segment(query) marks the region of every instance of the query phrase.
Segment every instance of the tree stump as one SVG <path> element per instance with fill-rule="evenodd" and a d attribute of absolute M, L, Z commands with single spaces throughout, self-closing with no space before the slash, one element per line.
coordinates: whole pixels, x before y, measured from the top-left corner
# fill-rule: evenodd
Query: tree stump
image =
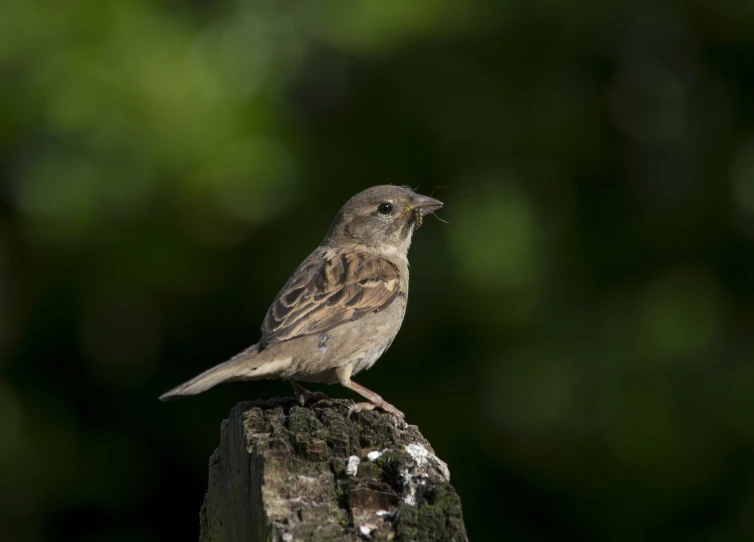
<path fill-rule="evenodd" d="M 276 399 L 269 401 L 242 402 L 233 408 L 229 418 L 222 423 L 220 445 L 210 459 L 209 486 L 200 514 L 201 542 L 302 541 L 353 541 L 357 540 L 434 541 L 467 542 L 459 497 L 450 484 L 448 466 L 435 455 L 429 443 L 415 427 L 398 422 L 390 415 L 374 411 L 356 414 L 347 422 L 345 416 L 352 402 L 341 400 L 323 400 L 303 408 L 293 399 Z"/>

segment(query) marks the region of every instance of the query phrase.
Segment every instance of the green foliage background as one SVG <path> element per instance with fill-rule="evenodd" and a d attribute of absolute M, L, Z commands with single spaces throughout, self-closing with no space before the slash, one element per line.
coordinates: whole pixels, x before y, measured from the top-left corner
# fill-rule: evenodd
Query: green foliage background
<path fill-rule="evenodd" d="M 447 201 L 442 216 L 474 235 L 429 219 L 413 241 L 411 301 L 401 334 L 380 363 L 358 379 L 406 412 L 450 465 L 472 540 L 741 540 L 754 538 L 754 64 L 754 3 L 747 0 L 721 2 L 381 0 L 273 1 L 261 0 L 3 0 L 0 18 L 0 535 L 4 541 L 75 540 L 195 540 L 209 456 L 218 442 L 220 422 L 238 400 L 291 393 L 285 383 L 233 384 L 183 402 L 159 404 L 156 395 L 257 340 L 264 311 L 295 266 L 319 243 L 336 211 L 353 193 L 377 183 L 409 184 Z M 333 396 L 352 397 L 344 389 L 326 388 Z"/>

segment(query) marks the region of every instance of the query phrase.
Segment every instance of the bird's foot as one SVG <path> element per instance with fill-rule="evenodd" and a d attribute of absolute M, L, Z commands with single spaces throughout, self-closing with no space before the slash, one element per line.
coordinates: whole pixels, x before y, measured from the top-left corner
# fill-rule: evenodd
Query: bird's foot
<path fill-rule="evenodd" d="M 295 386 L 295 392 L 297 399 L 299 403 L 302 407 L 308 405 L 306 404 L 314 403 L 321 400 L 329 400 L 328 396 L 324 393 L 320 392 L 311 392 L 305 389 L 300 386 Z"/>
<path fill-rule="evenodd" d="M 324 393 L 320 392 L 311 392 L 305 389 L 296 382 L 297 381 L 290 380 L 291 385 L 294 389 L 295 394 L 298 401 L 301 406 L 306 406 L 307 404 L 316 402 L 320 400 L 325 400 L 329 399 Z"/>
<path fill-rule="evenodd" d="M 354 404 L 349 410 L 345 419 L 349 420 L 352 414 L 370 410 L 379 409 L 391 414 L 396 417 L 397 420 L 403 422 L 405 415 L 395 407 L 384 401 L 380 402 L 380 403 L 364 402 Z"/>

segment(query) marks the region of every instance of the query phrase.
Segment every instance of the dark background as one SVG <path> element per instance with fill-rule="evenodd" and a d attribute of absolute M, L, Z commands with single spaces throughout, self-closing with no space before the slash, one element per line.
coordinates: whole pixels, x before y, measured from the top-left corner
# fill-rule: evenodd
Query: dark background
<path fill-rule="evenodd" d="M 641 540 L 736 541 L 754 538 L 754 2 L 744 2 L 396 0 L 268 1 L 4 0 L 0 22 L 0 537 L 6 542 L 196 540 L 209 456 L 218 443 L 220 422 L 238 400 L 291 394 L 288 383 L 226 384 L 198 397 L 163 405 L 157 395 L 254 342 L 267 307 L 294 268 L 320 242 L 339 207 L 354 193 L 377 183 L 408 184 L 447 202 L 441 215 L 479 239 L 430 218 L 414 238 L 410 302 L 403 328 L 387 355 L 357 379 L 406 412 L 450 466 L 472 540 Z M 338 397 L 355 397 L 339 387 L 314 387 Z"/>

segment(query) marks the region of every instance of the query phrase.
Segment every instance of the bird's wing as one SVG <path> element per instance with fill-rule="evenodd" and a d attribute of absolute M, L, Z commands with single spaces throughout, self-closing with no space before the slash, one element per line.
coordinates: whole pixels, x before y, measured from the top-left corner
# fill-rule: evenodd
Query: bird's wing
<path fill-rule="evenodd" d="M 262 327 L 264 346 L 301 336 L 325 332 L 346 322 L 356 320 L 374 312 L 379 312 L 389 306 L 400 292 L 399 270 L 395 265 L 384 259 L 365 253 L 345 253 L 331 256 L 315 255 L 301 266 L 279 294 L 268 311 Z"/>

